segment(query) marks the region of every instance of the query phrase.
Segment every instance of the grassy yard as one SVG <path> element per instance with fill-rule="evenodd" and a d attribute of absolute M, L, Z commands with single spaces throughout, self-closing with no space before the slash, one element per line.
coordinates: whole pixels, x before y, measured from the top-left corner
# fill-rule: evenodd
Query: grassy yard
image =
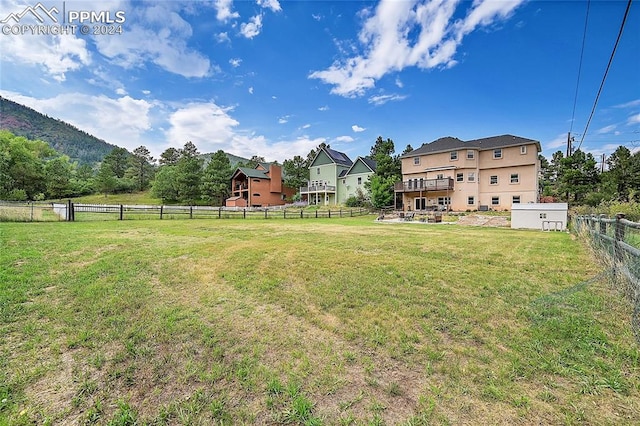
<path fill-rule="evenodd" d="M 347 219 L 271 221 L 213 220 L 29 223 L 0 223 L 0 425 L 45 424 L 225 424 L 388 424 L 638 424 L 640 420 L 640 352 L 630 329 L 630 307 L 616 291 L 601 283 L 573 287 L 599 273 L 596 263 L 581 243 L 568 234 L 445 225 L 381 224 L 368 217 Z"/>

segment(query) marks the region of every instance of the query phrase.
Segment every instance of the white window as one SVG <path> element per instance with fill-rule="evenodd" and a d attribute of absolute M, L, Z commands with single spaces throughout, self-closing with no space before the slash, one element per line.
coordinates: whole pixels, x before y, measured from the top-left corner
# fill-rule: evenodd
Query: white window
<path fill-rule="evenodd" d="M 494 159 L 501 159 L 502 157 L 502 149 L 494 149 L 493 156 Z"/>
<path fill-rule="evenodd" d="M 545 219 L 547 218 L 547 214 L 545 213 L 540 213 L 540 219 Z"/>
<path fill-rule="evenodd" d="M 470 172 L 469 174 L 468 172 L 468 182 L 474 182 L 475 180 L 475 174 L 474 172 Z"/>
<path fill-rule="evenodd" d="M 467 150 L 467 159 L 471 160 L 475 158 L 475 152 L 472 150 Z"/>
<path fill-rule="evenodd" d="M 458 153 L 457 151 L 454 151 L 450 152 L 450 160 L 453 161 L 454 161 L 458 159 Z"/>
<path fill-rule="evenodd" d="M 518 194 L 518 196 L 513 196 L 512 199 L 512 204 L 520 204 L 521 200 L 521 198 Z"/>
<path fill-rule="evenodd" d="M 493 196 L 492 199 L 492 205 L 498 205 L 500 204 L 499 197 L 500 196 Z"/>
<path fill-rule="evenodd" d="M 463 182 L 464 180 L 464 173 L 457 173 L 456 176 L 456 181 L 459 182 Z"/>
<path fill-rule="evenodd" d="M 519 174 L 515 173 L 512 173 L 510 176 L 510 181 L 512 184 L 516 184 L 519 183 Z"/>
<path fill-rule="evenodd" d="M 520 153 L 522 154 L 526 154 L 527 152 L 527 147 L 528 146 L 524 145 L 520 147 Z"/>
<path fill-rule="evenodd" d="M 438 197 L 438 205 L 450 205 L 451 203 L 450 197 Z"/>
<path fill-rule="evenodd" d="M 414 157 L 414 165 L 420 165 L 420 157 Z"/>
<path fill-rule="evenodd" d="M 318 166 L 317 171 L 318 176 L 320 173 L 320 169 Z"/>
<path fill-rule="evenodd" d="M 362 184 L 362 179 L 363 178 L 359 177 L 357 179 L 357 184 L 360 185 Z"/>
<path fill-rule="evenodd" d="M 490 176 L 490 184 L 493 185 L 497 185 L 498 183 L 498 177 L 497 175 L 494 175 Z"/>
<path fill-rule="evenodd" d="M 437 177 L 435 178 L 439 179 L 443 179 L 444 177 L 444 175 L 442 174 L 437 174 Z"/>
<path fill-rule="evenodd" d="M 467 202 L 468 205 L 475 205 L 475 200 L 474 196 L 469 196 Z"/>

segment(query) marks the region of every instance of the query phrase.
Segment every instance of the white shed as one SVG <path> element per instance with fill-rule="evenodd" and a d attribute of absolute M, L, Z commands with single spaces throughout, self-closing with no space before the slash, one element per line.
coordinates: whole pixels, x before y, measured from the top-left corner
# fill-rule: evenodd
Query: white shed
<path fill-rule="evenodd" d="M 511 228 L 518 229 L 557 230 L 562 231 L 566 230 L 568 213 L 568 203 L 527 203 L 525 204 L 513 204 L 511 211 Z"/>

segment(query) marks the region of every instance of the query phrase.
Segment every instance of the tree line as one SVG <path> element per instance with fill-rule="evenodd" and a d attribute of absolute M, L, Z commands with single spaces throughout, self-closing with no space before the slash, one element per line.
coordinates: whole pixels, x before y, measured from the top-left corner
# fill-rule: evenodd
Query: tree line
<path fill-rule="evenodd" d="M 212 154 L 207 162 L 192 142 L 187 142 L 181 149 L 167 148 L 156 161 L 145 146 L 138 147 L 131 153 L 124 148 L 114 147 L 96 167 L 71 161 L 68 156 L 60 154 L 44 142 L 15 135 L 7 131 L 0 131 L 0 199 L 22 201 L 66 198 L 98 193 L 107 194 L 150 190 L 153 195 L 167 203 L 222 205 L 231 193 L 231 178 L 236 167 L 255 168 L 258 163 L 265 163 L 264 158 L 255 155 L 247 161 L 232 165 L 226 153 L 220 150 Z M 606 161 L 607 169 L 598 166 L 592 154 L 578 150 L 566 157 L 561 150 L 554 153 L 550 161 L 540 154 L 540 193 L 543 201 L 565 201 L 573 205 L 595 206 L 612 201 L 627 202 L 640 202 L 640 152 L 632 153 L 627 147 L 621 146 Z M 365 184 L 366 192 L 360 192 L 346 200 L 346 204 L 353 207 L 368 205 L 378 208 L 394 205 L 394 183 L 401 181 L 401 156 L 413 150 L 409 144 L 401 154 L 396 154 L 393 139 L 376 138 L 368 156 L 377 163 L 376 171 Z M 284 184 L 292 188 L 299 188 L 306 185 L 309 179 L 309 167 L 320 150 L 328 145 L 322 143 L 304 156 L 296 155 L 282 163 Z"/>

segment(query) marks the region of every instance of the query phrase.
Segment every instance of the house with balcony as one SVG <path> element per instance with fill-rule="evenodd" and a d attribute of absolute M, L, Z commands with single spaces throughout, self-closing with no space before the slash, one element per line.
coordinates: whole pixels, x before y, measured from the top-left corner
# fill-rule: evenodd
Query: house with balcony
<path fill-rule="evenodd" d="M 255 168 L 239 167 L 233 174 L 231 180 L 231 197 L 226 200 L 225 205 L 228 207 L 265 207 L 277 205 L 283 205 L 296 193 L 295 189 L 289 188 L 284 185 L 282 169 L 280 165 L 271 163 L 258 163 Z"/>
<path fill-rule="evenodd" d="M 511 135 L 502 135 L 466 141 L 451 137 L 445 137 L 429 143 L 401 156 L 402 170 L 402 181 L 395 184 L 396 200 L 403 200 L 396 207 L 408 211 L 435 210 L 452 210 L 456 211 L 475 210 L 510 210 L 513 204 L 537 202 L 539 197 L 538 187 L 539 165 L 538 155 L 541 151 L 541 146 L 538 141 Z"/>
<path fill-rule="evenodd" d="M 359 190 L 366 196 L 367 192 L 364 184 L 375 171 L 376 167 L 375 161 L 364 157 L 358 157 L 354 162 L 344 153 L 323 146 L 318 152 L 309 167 L 310 173 L 310 178 L 307 186 L 300 188 L 301 199 L 312 205 L 330 205 L 343 204 L 349 197 L 357 195 Z"/>

